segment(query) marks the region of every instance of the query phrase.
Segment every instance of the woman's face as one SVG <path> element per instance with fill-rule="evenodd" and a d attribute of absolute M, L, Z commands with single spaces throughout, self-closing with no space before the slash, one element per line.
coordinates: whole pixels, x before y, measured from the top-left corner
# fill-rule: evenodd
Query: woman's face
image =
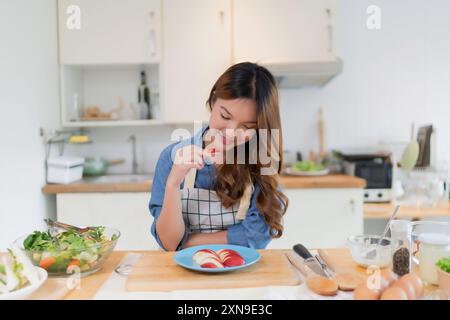
<path fill-rule="evenodd" d="M 257 125 L 256 102 L 252 99 L 242 98 L 230 100 L 226 100 L 218 98 L 213 105 L 209 122 L 210 129 L 208 133 L 211 138 L 212 135 L 215 148 L 219 150 L 227 150 L 232 148 L 237 145 L 247 142 L 256 133 Z M 208 141 L 212 139 L 204 139 Z"/>

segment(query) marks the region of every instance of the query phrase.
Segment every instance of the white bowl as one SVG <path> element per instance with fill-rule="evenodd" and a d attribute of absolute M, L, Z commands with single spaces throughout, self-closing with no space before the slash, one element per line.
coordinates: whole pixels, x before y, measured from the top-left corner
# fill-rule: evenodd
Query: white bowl
<path fill-rule="evenodd" d="M 42 268 L 38 267 L 36 267 L 38 272 L 39 278 L 39 282 L 35 284 L 32 285 L 30 284 L 23 288 L 4 294 L 0 294 L 0 300 L 22 300 L 27 298 L 41 287 L 47 279 L 48 278 L 48 274 L 46 270 Z"/>
<path fill-rule="evenodd" d="M 352 236 L 348 238 L 348 246 L 351 251 L 351 255 L 354 261 L 359 265 L 363 267 L 377 266 L 381 268 L 389 266 L 392 261 L 392 256 L 395 250 L 398 246 L 398 241 L 394 241 L 387 237 L 383 238 L 378 245 L 379 238 L 381 237 L 373 235 L 360 235 L 356 236 Z"/>

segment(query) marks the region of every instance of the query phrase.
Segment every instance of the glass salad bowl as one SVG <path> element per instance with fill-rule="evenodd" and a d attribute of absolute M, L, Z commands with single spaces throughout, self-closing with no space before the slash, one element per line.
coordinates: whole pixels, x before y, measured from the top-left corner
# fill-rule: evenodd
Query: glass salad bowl
<path fill-rule="evenodd" d="M 50 276 L 67 276 L 78 272 L 82 276 L 90 275 L 101 269 L 104 263 L 113 250 L 120 236 L 120 232 L 114 229 L 105 227 L 90 227 L 88 232 L 80 234 L 72 230 L 60 230 L 57 232 L 52 228 L 47 231 L 35 231 L 28 235 L 18 238 L 14 243 L 25 252 L 35 266 L 38 266 L 46 270 Z"/>

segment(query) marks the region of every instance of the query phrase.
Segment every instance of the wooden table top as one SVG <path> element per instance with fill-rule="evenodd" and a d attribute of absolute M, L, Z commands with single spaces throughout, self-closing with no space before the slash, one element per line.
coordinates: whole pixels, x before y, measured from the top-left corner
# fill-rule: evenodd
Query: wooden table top
<path fill-rule="evenodd" d="M 102 269 L 93 275 L 88 276 L 81 278 L 81 288 L 77 289 L 61 291 L 61 287 L 65 286 L 67 278 L 49 278 L 45 284 L 30 298 L 33 299 L 51 299 L 74 300 L 86 300 L 93 299 L 101 287 L 108 279 L 125 256 L 129 253 L 144 253 L 141 251 L 114 251 L 108 259 Z M 352 259 L 349 250 L 345 248 L 334 248 L 332 249 L 325 249 L 333 260 L 335 267 L 341 271 L 354 272 L 366 277 L 368 276 L 366 269 L 357 265 Z M 438 288 L 435 286 L 427 286 L 424 291 L 429 294 Z M 174 254 L 169 252 L 159 251 L 162 254 Z M 268 250 L 259 250 L 262 254 Z M 291 250 L 278 250 L 288 252 Z"/>

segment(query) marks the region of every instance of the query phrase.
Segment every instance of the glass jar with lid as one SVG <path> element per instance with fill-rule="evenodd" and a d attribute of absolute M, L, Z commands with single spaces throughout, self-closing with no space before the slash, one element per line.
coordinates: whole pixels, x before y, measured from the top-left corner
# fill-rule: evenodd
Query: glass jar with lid
<path fill-rule="evenodd" d="M 436 262 L 441 258 L 450 256 L 450 222 L 437 220 L 424 220 L 411 222 L 412 228 L 412 242 L 414 249 L 412 257 L 412 260 L 417 268 L 417 272 L 424 281 L 430 284 L 437 284 L 437 269 Z"/>
<path fill-rule="evenodd" d="M 437 268 L 436 264 L 441 258 L 445 258 L 450 257 L 450 237 L 443 234 L 424 233 L 419 236 L 419 241 L 420 243 L 418 255 L 420 275 L 421 278 L 428 283 L 436 285 L 438 284 L 438 279 Z"/>

